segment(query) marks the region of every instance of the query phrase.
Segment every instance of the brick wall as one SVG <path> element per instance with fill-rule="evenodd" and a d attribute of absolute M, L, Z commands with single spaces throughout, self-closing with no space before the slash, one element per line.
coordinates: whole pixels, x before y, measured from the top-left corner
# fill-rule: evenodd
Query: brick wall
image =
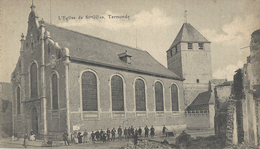
<path fill-rule="evenodd" d="M 146 125 L 150 126 L 153 125 L 159 128 L 164 125 L 176 127 L 177 129 L 179 125 L 182 129 L 185 128 L 185 124 L 184 105 L 182 91 L 182 82 L 175 80 L 140 74 L 134 73 L 102 67 L 96 66 L 92 66 L 79 63 L 70 63 L 69 69 L 70 69 L 69 79 L 70 91 L 70 110 L 71 132 L 73 129 L 79 129 L 84 130 L 84 129 L 97 131 L 96 130 L 116 127 L 116 128 L 120 125 L 126 127 L 132 126 L 137 127 L 143 127 Z M 98 86 L 99 110 L 96 112 L 83 112 L 81 106 L 81 98 L 80 85 L 81 73 L 86 70 L 90 70 L 96 73 L 98 81 Z M 111 77 L 116 74 L 122 76 L 123 80 L 125 95 L 124 94 L 125 102 L 125 111 L 119 112 L 113 112 L 111 107 L 110 86 Z M 146 93 L 147 111 L 141 112 L 135 112 L 134 80 L 139 77 L 145 81 L 146 89 Z M 154 84 L 157 79 L 162 82 L 164 90 L 164 111 L 160 112 L 156 112 L 155 109 Z M 179 92 L 179 112 L 173 112 L 171 106 L 171 100 L 170 87 L 172 83 L 178 84 Z M 122 116 L 118 118 L 118 114 Z"/>

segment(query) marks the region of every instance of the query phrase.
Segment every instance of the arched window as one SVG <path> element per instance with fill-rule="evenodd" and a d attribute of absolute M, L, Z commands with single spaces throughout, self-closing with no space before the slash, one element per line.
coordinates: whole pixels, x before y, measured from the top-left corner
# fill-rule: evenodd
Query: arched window
<path fill-rule="evenodd" d="M 97 79 L 95 74 L 89 71 L 87 71 L 82 74 L 82 103 L 83 111 L 98 111 L 97 91 Z"/>
<path fill-rule="evenodd" d="M 171 87 L 171 91 L 172 105 L 172 111 L 179 111 L 178 98 L 178 89 L 176 85 L 174 84 L 172 84 Z"/>
<path fill-rule="evenodd" d="M 111 85 L 112 99 L 112 111 L 124 111 L 124 97 L 123 82 L 122 78 L 116 75 L 112 77 L 111 81 Z"/>
<path fill-rule="evenodd" d="M 145 85 L 143 80 L 139 79 L 138 78 L 135 82 L 135 91 L 136 107 L 136 111 L 146 111 L 146 106 L 145 91 Z"/>
<path fill-rule="evenodd" d="M 58 75 L 54 74 L 52 76 L 52 108 L 53 110 L 58 109 L 58 85 L 57 76 Z"/>
<path fill-rule="evenodd" d="M 16 93 L 17 103 L 17 114 L 20 114 L 20 87 L 17 87 Z"/>
<path fill-rule="evenodd" d="M 164 111 L 163 100 L 163 87 L 161 83 L 157 81 L 155 84 L 155 92 L 156 106 L 156 111 Z"/>
<path fill-rule="evenodd" d="M 31 98 L 35 99 L 36 98 L 38 97 L 38 92 L 37 77 L 37 66 L 34 62 L 31 66 L 30 73 L 30 82 L 31 94 Z"/>

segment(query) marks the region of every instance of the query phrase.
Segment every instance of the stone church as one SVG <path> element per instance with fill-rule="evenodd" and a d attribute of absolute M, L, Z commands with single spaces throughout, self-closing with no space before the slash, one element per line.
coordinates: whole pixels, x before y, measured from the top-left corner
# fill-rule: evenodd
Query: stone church
<path fill-rule="evenodd" d="M 210 42 L 188 23 L 184 23 L 180 32 L 167 52 L 168 69 L 153 58 L 148 52 L 133 48 L 123 45 L 56 26 L 43 21 L 39 20 L 33 4 L 28 19 L 28 27 L 27 34 L 21 36 L 21 42 L 20 55 L 14 71 L 12 72 L 13 98 L 13 124 L 14 132 L 20 136 L 33 130 L 37 137 L 41 138 L 46 135 L 60 137 L 63 132 L 68 131 L 70 135 L 74 130 L 84 130 L 93 131 L 121 126 L 124 127 L 134 126 L 135 127 L 154 126 L 157 132 L 161 132 L 162 126 L 165 125 L 169 128 L 180 129 L 185 129 L 186 125 L 185 121 L 186 117 L 184 111 L 190 101 L 191 103 L 191 97 L 184 100 L 184 96 L 195 96 L 196 86 L 199 90 L 207 88 L 205 85 L 211 78 Z"/>

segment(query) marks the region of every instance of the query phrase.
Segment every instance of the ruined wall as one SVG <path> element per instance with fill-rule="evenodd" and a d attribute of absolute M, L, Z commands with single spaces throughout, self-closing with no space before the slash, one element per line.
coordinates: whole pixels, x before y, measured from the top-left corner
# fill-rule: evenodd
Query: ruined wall
<path fill-rule="evenodd" d="M 12 88 L 11 83 L 0 82 L 0 135 L 3 137 L 7 137 L 12 135 L 13 130 L 12 113 Z"/>

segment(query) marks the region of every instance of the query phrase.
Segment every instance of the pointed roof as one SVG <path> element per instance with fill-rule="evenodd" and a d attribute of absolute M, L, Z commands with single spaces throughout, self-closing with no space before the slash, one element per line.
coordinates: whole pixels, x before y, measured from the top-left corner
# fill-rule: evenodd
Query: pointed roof
<path fill-rule="evenodd" d="M 58 43 L 60 47 L 65 48 L 65 47 L 69 49 L 70 56 L 70 60 L 76 60 L 93 64 L 103 66 L 111 67 L 116 69 L 120 69 L 133 72 L 151 75 L 156 76 L 169 78 L 179 80 L 184 80 L 182 78 L 171 71 L 165 67 L 151 56 L 148 52 L 109 41 L 88 35 L 77 32 L 53 25 L 54 24 L 49 24 L 45 22 L 46 27 L 46 31 L 50 32 L 50 37 L 53 41 Z M 118 56 L 118 54 L 121 54 L 127 50 L 127 54 L 132 56 L 131 59 L 131 64 L 126 63 L 121 60 Z"/>
<path fill-rule="evenodd" d="M 170 48 L 171 48 L 181 42 L 194 42 L 211 43 L 199 32 L 189 23 L 184 23 L 181 28 L 175 39 Z"/>

